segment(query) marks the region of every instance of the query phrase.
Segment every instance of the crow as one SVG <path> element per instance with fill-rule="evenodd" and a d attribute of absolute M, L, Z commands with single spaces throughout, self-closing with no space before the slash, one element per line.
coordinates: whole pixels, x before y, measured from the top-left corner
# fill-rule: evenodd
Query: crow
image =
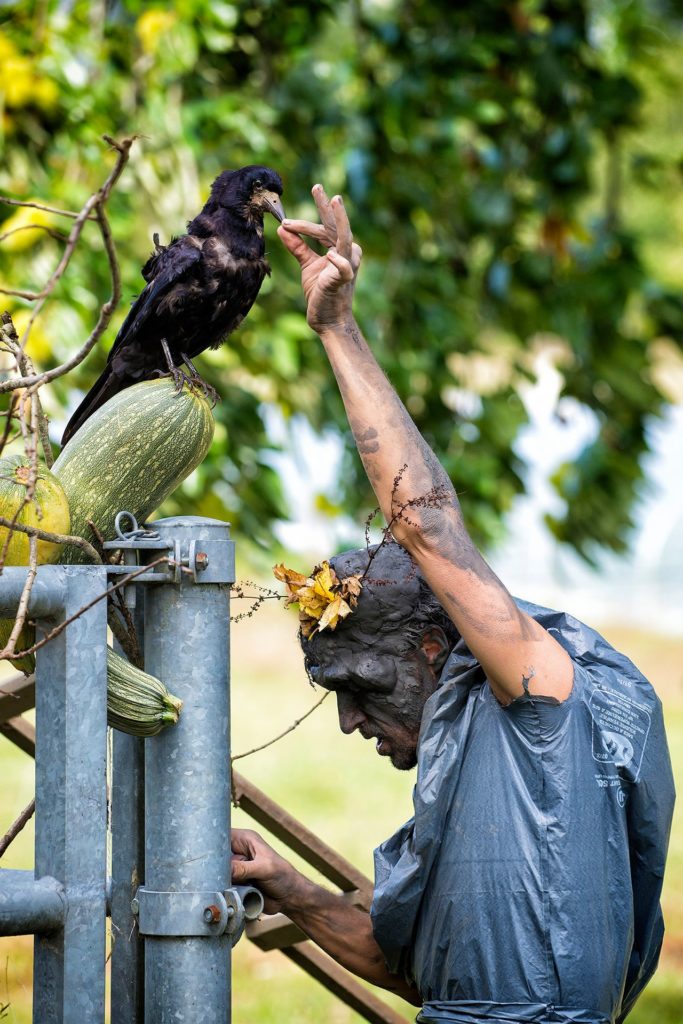
<path fill-rule="evenodd" d="M 207 348 L 217 348 L 247 315 L 270 268 L 265 256 L 263 216 L 268 211 L 280 221 L 285 217 L 280 197 L 283 189 L 280 176 L 268 167 L 252 165 L 236 170 L 222 172 L 213 183 L 209 198 L 200 214 L 187 224 L 187 234 L 172 239 L 168 245 L 160 245 L 158 235 L 154 235 L 155 250 L 141 270 L 146 286 L 133 303 L 109 353 L 105 370 L 72 416 L 61 439 L 65 445 L 90 415 L 113 395 L 133 384 L 166 373 L 172 376 L 178 390 L 188 381 L 209 391 L 190 360 Z M 178 368 L 183 362 L 191 372 L 189 377 Z"/>

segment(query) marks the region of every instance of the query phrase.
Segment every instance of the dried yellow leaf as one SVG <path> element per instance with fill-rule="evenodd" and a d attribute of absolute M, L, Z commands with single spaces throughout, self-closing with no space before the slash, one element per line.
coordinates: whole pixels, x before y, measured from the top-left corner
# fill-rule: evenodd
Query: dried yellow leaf
<path fill-rule="evenodd" d="M 357 603 L 362 588 L 361 575 L 356 575 L 340 580 L 328 561 L 324 561 L 320 566 L 316 566 L 311 576 L 307 577 L 297 571 L 286 568 L 282 563 L 273 568 L 274 576 L 280 581 L 285 583 L 287 594 L 286 604 L 299 603 L 299 618 L 302 634 L 307 640 L 317 631 L 327 628 L 334 630 L 340 620 L 351 614 Z"/>
<path fill-rule="evenodd" d="M 294 570 L 286 568 L 282 563 L 273 567 L 273 572 L 275 576 L 279 581 L 284 582 L 287 590 L 287 605 L 298 601 L 298 590 L 311 582 L 306 576 Z"/>
<path fill-rule="evenodd" d="M 318 623 L 318 632 L 328 627 L 334 631 L 339 620 L 344 618 L 351 613 L 351 608 L 339 594 L 326 608 Z"/>

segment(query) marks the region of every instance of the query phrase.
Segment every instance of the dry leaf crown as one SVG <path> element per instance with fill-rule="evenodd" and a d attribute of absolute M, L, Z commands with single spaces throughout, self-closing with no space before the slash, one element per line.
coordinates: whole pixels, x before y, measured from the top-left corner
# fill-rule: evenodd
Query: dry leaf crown
<path fill-rule="evenodd" d="M 298 604 L 300 627 L 304 638 L 309 639 L 316 631 L 320 632 L 327 628 L 334 630 L 340 621 L 350 615 L 356 607 L 362 587 L 360 574 L 348 576 L 340 580 L 328 561 L 323 561 L 321 565 L 314 568 L 311 575 L 307 577 L 300 573 L 281 564 L 275 566 L 273 570 L 275 577 L 285 584 L 287 594 L 286 605 Z"/>

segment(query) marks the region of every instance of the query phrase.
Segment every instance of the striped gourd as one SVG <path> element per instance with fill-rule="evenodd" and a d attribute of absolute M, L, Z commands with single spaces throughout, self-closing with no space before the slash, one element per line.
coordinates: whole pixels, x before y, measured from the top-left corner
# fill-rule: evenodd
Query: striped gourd
<path fill-rule="evenodd" d="M 18 511 L 17 522 L 22 525 L 35 527 L 48 532 L 66 534 L 70 533 L 70 517 L 68 499 L 60 482 L 43 463 L 38 465 L 33 498 L 21 509 L 22 503 L 26 497 L 31 476 L 31 462 L 25 455 L 16 454 L 0 457 L 0 515 L 12 520 Z M 4 565 L 29 565 L 29 535 L 13 531 L 5 555 Z M 38 540 L 36 547 L 38 564 L 56 562 L 60 554 L 60 546 L 43 540 Z M 4 550 L 9 529 L 0 526 L 0 551 Z"/>
<path fill-rule="evenodd" d="M 135 384 L 111 398 L 87 420 L 61 452 L 51 470 L 62 484 L 69 501 L 72 533 L 92 542 L 95 538 L 88 521 L 93 521 L 106 540 L 114 538 L 114 517 L 121 509 L 131 512 L 140 524 L 144 522 L 205 457 L 213 438 L 214 422 L 209 401 L 195 390 L 184 386 L 178 394 L 170 378 L 160 378 Z M 85 561 L 83 551 L 67 546 L 59 559 L 67 564 Z"/>
<path fill-rule="evenodd" d="M 70 518 L 68 501 L 60 482 L 42 463 L 38 465 L 33 499 L 22 508 L 31 476 L 31 462 L 25 455 L 15 454 L 0 458 L 0 514 L 11 521 L 16 514 L 18 523 L 55 533 L 68 534 L 70 530 Z M 8 529 L 0 526 L 0 553 L 5 551 L 4 564 L 8 566 L 25 566 L 29 564 L 30 541 L 28 535 L 13 530 L 8 542 Z M 61 546 L 44 540 L 37 540 L 36 545 L 37 564 L 55 562 L 59 559 Z M 35 641 L 35 629 L 25 624 L 18 638 L 15 650 L 31 647 Z M 33 671 L 35 659 L 33 655 L 27 655 L 22 658 L 12 660 L 13 666 L 28 675 Z M 5 647 L 14 625 L 14 619 L 0 619 L 0 649 Z"/>
<path fill-rule="evenodd" d="M 108 647 L 107 654 L 107 721 L 110 726 L 124 732 L 139 736 L 153 736 L 167 726 L 177 723 L 183 702 L 172 695 L 160 680 L 136 668 Z"/>

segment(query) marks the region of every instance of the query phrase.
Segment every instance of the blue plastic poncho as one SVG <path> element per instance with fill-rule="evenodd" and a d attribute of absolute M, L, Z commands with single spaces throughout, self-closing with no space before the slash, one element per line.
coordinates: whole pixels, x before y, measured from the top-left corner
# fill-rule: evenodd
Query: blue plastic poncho
<path fill-rule="evenodd" d="M 485 1024 L 612 1024 L 623 1020 L 656 967 L 664 931 L 659 901 L 674 798 L 674 788 L 659 699 L 643 675 L 596 632 L 570 616 L 519 601 L 520 606 L 547 629 L 569 653 L 575 668 L 573 692 L 565 702 L 526 694 L 505 707 L 496 700 L 480 666 L 460 641 L 443 670 L 439 688 L 425 707 L 419 746 L 414 818 L 375 851 L 376 883 L 372 914 L 375 935 L 390 968 L 414 981 L 425 1004 L 417 1020 Z"/>

